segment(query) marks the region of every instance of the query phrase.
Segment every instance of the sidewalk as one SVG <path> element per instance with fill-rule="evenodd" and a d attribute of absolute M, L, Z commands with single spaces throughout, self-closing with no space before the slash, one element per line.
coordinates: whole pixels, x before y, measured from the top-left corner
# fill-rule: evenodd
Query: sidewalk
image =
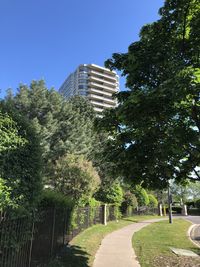
<path fill-rule="evenodd" d="M 94 259 L 93 267 L 140 267 L 140 265 L 136 258 L 135 252 L 134 251 L 132 247 L 132 238 L 133 234 L 141 229 L 146 226 L 154 222 L 157 222 L 166 219 L 151 219 L 153 220 L 149 220 L 137 223 L 134 223 L 123 228 L 119 230 L 113 232 L 107 235 L 103 240 L 95 256 L 95 261 Z"/>

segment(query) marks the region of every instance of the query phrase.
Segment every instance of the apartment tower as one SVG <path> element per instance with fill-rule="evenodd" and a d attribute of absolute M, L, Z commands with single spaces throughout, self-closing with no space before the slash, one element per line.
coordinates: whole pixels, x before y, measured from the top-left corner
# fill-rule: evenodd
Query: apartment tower
<path fill-rule="evenodd" d="M 69 75 L 60 88 L 58 92 L 67 98 L 77 95 L 87 97 L 93 106 L 98 115 L 100 115 L 104 109 L 113 108 L 115 107 L 117 103 L 116 99 L 112 96 L 119 91 L 119 78 L 116 72 L 110 70 L 93 64 L 81 64 L 75 71 Z"/>

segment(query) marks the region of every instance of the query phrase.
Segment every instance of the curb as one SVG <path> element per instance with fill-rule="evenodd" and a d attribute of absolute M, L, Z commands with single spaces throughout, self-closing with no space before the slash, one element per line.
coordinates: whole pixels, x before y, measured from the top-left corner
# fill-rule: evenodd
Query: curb
<path fill-rule="evenodd" d="M 200 248 L 200 244 L 196 242 L 191 238 L 191 234 L 194 228 L 198 226 L 200 226 L 200 224 L 194 224 L 190 226 L 187 232 L 187 235 L 190 241 L 198 247 Z"/>

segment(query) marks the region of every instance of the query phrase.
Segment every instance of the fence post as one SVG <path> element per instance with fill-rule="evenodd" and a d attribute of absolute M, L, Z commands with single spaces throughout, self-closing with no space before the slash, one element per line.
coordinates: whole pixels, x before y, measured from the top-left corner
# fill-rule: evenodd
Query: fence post
<path fill-rule="evenodd" d="M 63 208 L 63 245 L 65 245 L 65 241 L 66 229 L 66 218 L 67 214 L 66 216 L 67 212 L 67 209 L 65 208 Z"/>
<path fill-rule="evenodd" d="M 160 203 L 158 207 L 158 214 L 159 216 L 163 216 L 162 209 L 162 204 Z"/>
<path fill-rule="evenodd" d="M 55 224 L 56 210 L 55 206 L 54 208 L 53 213 L 53 219 L 52 232 L 51 247 L 50 255 L 52 256 L 53 252 L 54 240 Z"/>
<path fill-rule="evenodd" d="M 107 204 L 105 204 L 102 206 L 103 210 L 103 222 L 101 222 L 105 225 L 107 225 Z"/>
<path fill-rule="evenodd" d="M 29 263 L 28 267 L 32 266 L 31 265 L 32 251 L 33 242 L 34 230 L 35 226 L 34 219 L 33 217 L 32 229 L 31 234 L 30 246 L 29 255 Z"/>

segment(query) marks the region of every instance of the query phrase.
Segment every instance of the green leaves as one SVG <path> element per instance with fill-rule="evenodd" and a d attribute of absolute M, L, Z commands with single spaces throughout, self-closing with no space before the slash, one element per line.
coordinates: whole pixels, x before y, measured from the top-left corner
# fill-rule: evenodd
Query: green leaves
<path fill-rule="evenodd" d="M 57 160 L 55 164 L 55 188 L 62 192 L 64 194 L 70 196 L 74 200 L 76 204 L 87 203 L 97 189 L 100 183 L 100 179 L 98 174 L 93 166 L 91 162 L 87 161 L 83 156 L 79 156 L 71 154 L 62 157 Z"/>
<path fill-rule="evenodd" d="M 40 158 L 41 160 L 39 143 L 34 130 L 24 117 L 20 115 L 17 111 L 9 110 L 10 106 L 8 106 L 8 110 L 9 115 L 5 113 L 6 107 L 1 103 L 2 110 L 5 111 L 0 113 L 0 130 L 1 134 L 0 143 L 0 164 L 1 188 L 2 208 L 7 209 L 12 209 L 21 208 L 25 210 L 32 209 L 37 203 L 41 188 L 41 171 Z"/>
<path fill-rule="evenodd" d="M 26 140 L 19 135 L 18 130 L 17 124 L 13 121 L 11 117 L 10 118 L 7 114 L 3 114 L 0 110 L 0 153 L 4 151 L 8 151 L 9 150 L 14 149 L 19 146 L 24 145 L 26 142 Z"/>
<path fill-rule="evenodd" d="M 199 77 L 200 67 L 199 54 L 200 34 L 196 33 L 200 26 L 200 5 L 198 0 L 170 0 L 165 2 L 164 6 L 160 11 L 161 17 L 158 21 L 144 26 L 140 33 L 140 40 L 131 44 L 126 54 L 113 54 L 112 59 L 107 60 L 106 65 L 112 69 L 120 70 L 127 80 L 126 85 L 131 90 L 119 93 L 118 97 L 119 103 L 118 107 L 104 118 L 102 120 L 103 127 L 114 137 L 111 141 L 109 155 L 110 159 L 117 164 L 116 172 L 137 183 L 143 182 L 143 186 L 157 187 L 161 188 L 167 186 L 169 179 L 174 178 L 179 181 L 190 178 L 200 179 L 197 169 L 200 164 L 199 152 L 200 148 L 200 81 Z"/>
<path fill-rule="evenodd" d="M 69 100 L 66 100 L 53 89 L 49 90 L 47 89 L 43 80 L 40 81 L 32 81 L 31 86 L 20 85 L 19 90 L 15 97 L 5 99 L 4 104 L 8 110 L 8 108 L 15 110 L 30 120 L 40 139 L 41 150 L 44 167 L 44 175 L 46 181 L 50 180 L 54 181 L 55 177 L 54 167 L 55 161 L 67 154 L 85 155 L 86 158 L 90 156 L 93 144 L 95 141 L 95 135 L 93 127 L 93 122 L 95 117 L 93 109 L 87 100 L 81 97 L 75 97 Z"/>

